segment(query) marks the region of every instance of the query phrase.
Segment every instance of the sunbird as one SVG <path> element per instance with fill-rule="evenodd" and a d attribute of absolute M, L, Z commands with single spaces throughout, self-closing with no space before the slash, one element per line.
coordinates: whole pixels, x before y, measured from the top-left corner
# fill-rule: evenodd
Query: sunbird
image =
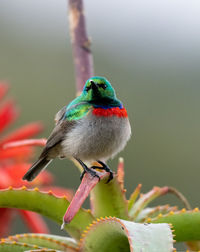
<path fill-rule="evenodd" d="M 40 172 L 46 168 L 51 161 L 57 157 L 64 158 L 75 159 L 84 168 L 80 178 L 82 179 L 85 173 L 90 173 L 91 175 L 100 179 L 95 169 L 102 169 L 109 173 L 109 177 L 107 183 L 113 179 L 113 172 L 105 163 L 108 159 L 112 158 L 124 148 L 131 135 L 131 129 L 128 117 L 127 112 L 121 101 L 117 99 L 114 88 L 106 78 L 97 76 L 87 80 L 81 94 L 71 102 L 68 106 L 64 106 L 55 116 L 56 125 L 48 139 L 44 148 L 37 161 L 34 163 L 23 177 L 23 180 L 32 181 Z M 101 166 L 92 166 L 96 162 Z"/>

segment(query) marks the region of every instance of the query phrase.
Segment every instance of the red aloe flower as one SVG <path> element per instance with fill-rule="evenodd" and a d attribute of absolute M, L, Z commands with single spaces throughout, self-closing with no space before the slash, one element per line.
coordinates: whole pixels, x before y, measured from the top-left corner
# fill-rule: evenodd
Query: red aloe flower
<path fill-rule="evenodd" d="M 8 134 L 4 135 L 1 133 L 6 129 L 15 121 L 19 114 L 18 110 L 13 100 L 12 99 L 2 102 L 2 99 L 6 94 L 8 90 L 8 85 L 4 83 L 0 83 L 0 189 L 4 189 L 10 186 L 17 188 L 24 186 L 32 187 L 38 185 L 42 191 L 47 191 L 51 189 L 52 192 L 58 196 L 66 195 L 69 200 L 71 199 L 72 195 L 71 191 L 63 188 L 50 186 L 53 180 L 53 176 L 48 172 L 44 172 L 36 179 L 31 183 L 26 182 L 21 179 L 31 165 L 29 160 L 33 157 L 34 151 L 34 145 L 38 145 L 38 140 L 30 142 L 32 141 L 27 139 L 34 136 L 40 132 L 43 128 L 41 123 L 31 123 L 21 127 L 18 129 Z M 14 217 L 19 214 L 32 232 L 43 233 L 48 233 L 48 228 L 42 218 L 37 214 L 29 211 L 19 210 L 4 208 L 0 208 L 0 237 L 4 236 L 8 234 Z M 39 140 L 40 145 L 44 145 L 46 140 L 44 139 Z M 20 146 L 12 143 L 16 141 L 24 144 Z M 29 144 L 26 144 L 27 140 Z"/>

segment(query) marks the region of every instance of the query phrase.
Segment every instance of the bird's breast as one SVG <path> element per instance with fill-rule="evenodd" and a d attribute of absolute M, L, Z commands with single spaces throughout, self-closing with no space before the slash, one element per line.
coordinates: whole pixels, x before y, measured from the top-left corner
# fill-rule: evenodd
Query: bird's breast
<path fill-rule="evenodd" d="M 67 156 L 74 156 L 79 158 L 83 160 L 94 160 L 103 159 L 105 160 L 113 156 L 117 153 L 123 149 L 131 134 L 131 130 L 126 110 L 124 108 L 120 109 L 114 109 L 112 108 L 108 109 L 96 108 L 90 111 L 87 116 L 77 121 L 76 125 L 71 131 L 67 133 L 65 140 L 63 142 L 63 148 Z"/>

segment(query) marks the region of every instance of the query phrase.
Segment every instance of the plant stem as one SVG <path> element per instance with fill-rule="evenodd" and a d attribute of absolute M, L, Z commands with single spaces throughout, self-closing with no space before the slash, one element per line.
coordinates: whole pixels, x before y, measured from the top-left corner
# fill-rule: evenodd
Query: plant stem
<path fill-rule="evenodd" d="M 84 11 L 83 1 L 81 0 L 68 0 L 69 10 L 69 19 L 70 33 L 73 52 L 74 64 L 75 68 L 76 88 L 78 94 L 81 92 L 86 80 L 94 75 L 93 63 L 93 59 L 92 54 L 90 48 L 91 43 L 87 35 L 86 29 L 86 25 Z"/>
<path fill-rule="evenodd" d="M 192 208 L 189 203 L 185 196 L 175 188 L 173 187 L 168 187 L 168 193 L 171 193 L 177 196 L 182 202 L 185 206 L 185 207 L 187 210 L 191 210 Z"/>

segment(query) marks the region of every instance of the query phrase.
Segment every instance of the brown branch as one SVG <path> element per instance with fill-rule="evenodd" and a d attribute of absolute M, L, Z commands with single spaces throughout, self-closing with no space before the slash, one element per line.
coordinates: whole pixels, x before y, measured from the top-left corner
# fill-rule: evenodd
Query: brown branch
<path fill-rule="evenodd" d="M 77 91 L 78 95 L 81 92 L 86 80 L 94 75 L 93 63 L 93 59 L 92 54 L 90 48 L 90 41 L 87 35 L 86 29 L 86 25 L 84 12 L 83 1 L 81 0 L 68 0 L 69 10 L 69 17 L 70 33 L 72 46 L 73 50 L 73 54 L 75 70 L 76 86 Z"/>

